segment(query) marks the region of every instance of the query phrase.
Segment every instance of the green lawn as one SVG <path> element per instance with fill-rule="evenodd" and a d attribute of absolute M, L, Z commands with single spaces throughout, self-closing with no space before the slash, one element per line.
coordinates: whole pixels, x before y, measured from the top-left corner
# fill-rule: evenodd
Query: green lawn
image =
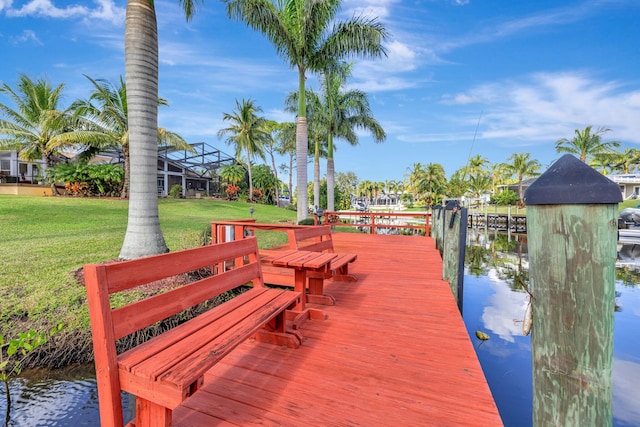
<path fill-rule="evenodd" d="M 88 330 L 84 288 L 78 284 L 72 273 L 87 263 L 107 261 L 118 257 L 126 229 L 128 202 L 115 199 L 96 199 L 49 197 L 10 196 L 0 195 L 0 299 L 0 334 L 12 336 L 28 327 L 47 328 L 60 322 L 66 323 L 68 329 Z M 245 203 L 195 199 L 159 199 L 161 227 L 170 251 L 199 245 L 203 232 L 210 227 L 210 221 L 217 220 L 248 218 L 250 205 Z M 255 209 L 254 216 L 259 222 L 278 222 L 284 220 L 295 220 L 295 212 L 270 206 L 252 205 Z M 287 241 L 284 233 L 265 232 L 257 235 L 261 247 L 268 247 Z"/>

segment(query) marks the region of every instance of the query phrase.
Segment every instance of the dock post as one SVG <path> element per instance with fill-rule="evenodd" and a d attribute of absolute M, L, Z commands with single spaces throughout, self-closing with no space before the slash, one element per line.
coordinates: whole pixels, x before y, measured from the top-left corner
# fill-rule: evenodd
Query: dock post
<path fill-rule="evenodd" d="M 524 197 L 527 206 L 530 288 L 533 312 L 532 345 L 533 394 L 533 426 L 568 425 L 612 426 L 612 378 L 615 284 L 615 262 L 617 254 L 617 228 L 618 204 L 622 199 L 617 185 L 573 156 L 567 153 L 557 161 L 526 190 Z"/>
<path fill-rule="evenodd" d="M 442 217 L 443 213 L 443 209 L 442 205 L 436 205 L 432 214 L 431 218 L 432 226 L 431 231 L 435 242 L 436 250 L 437 248 L 442 256 L 442 229 L 443 219 Z"/>
<path fill-rule="evenodd" d="M 468 209 L 460 206 L 457 201 L 453 200 L 448 202 L 443 211 L 443 224 L 444 224 L 442 257 L 443 259 L 443 280 L 448 281 L 453 295 L 457 303 L 461 315 L 463 311 L 463 291 L 464 265 L 466 249 L 466 240 Z"/>

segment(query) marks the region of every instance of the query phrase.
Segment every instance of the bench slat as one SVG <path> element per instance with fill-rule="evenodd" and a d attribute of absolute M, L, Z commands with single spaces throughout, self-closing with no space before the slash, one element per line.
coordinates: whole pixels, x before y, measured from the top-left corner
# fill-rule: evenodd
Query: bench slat
<path fill-rule="evenodd" d="M 128 371 L 149 357 L 158 352 L 177 343 L 185 336 L 195 332 L 201 328 L 199 324 L 195 322 L 188 321 L 162 334 L 162 340 L 156 340 L 152 339 L 133 348 L 123 353 L 118 356 L 118 363 L 120 367 Z M 213 308 L 204 313 L 200 314 L 197 318 L 201 322 L 211 323 L 222 317 L 227 315 L 234 310 L 235 305 L 224 303 Z M 268 288 L 254 288 L 255 290 L 245 292 L 235 297 L 235 304 L 239 305 L 254 298 L 258 292 L 268 290 Z"/>
<path fill-rule="evenodd" d="M 115 338 L 118 339 L 173 315 L 193 306 L 237 287 L 244 283 L 248 283 L 260 276 L 260 263 L 252 263 L 235 269 L 226 271 L 145 299 L 114 310 L 112 312 Z M 254 282 L 254 287 L 262 284 Z"/>
<path fill-rule="evenodd" d="M 253 298 L 243 300 L 240 305 L 232 299 L 221 306 L 231 306 L 232 310 L 228 311 L 221 317 L 215 315 L 216 308 L 212 309 L 214 315 L 208 316 L 201 315 L 187 323 L 193 323 L 196 328 L 188 334 L 182 334 L 181 338 L 170 345 L 166 345 L 164 338 L 155 348 L 156 352 L 135 365 L 125 358 L 119 360 L 120 366 L 125 367 L 137 376 L 157 380 L 173 367 L 179 365 L 194 355 L 209 353 L 211 347 L 215 347 L 221 342 L 226 344 L 229 340 L 224 338 L 226 332 L 237 333 L 237 324 L 246 319 L 255 320 L 255 313 L 260 313 L 264 306 L 270 304 L 282 292 L 288 292 L 281 290 L 265 290 L 258 289 L 245 292 Z M 293 293 L 287 293 L 288 297 L 295 301 L 296 297 Z M 270 319 L 255 325 L 256 330 Z M 176 384 L 179 389 L 185 384 Z M 241 339 L 249 338 L 240 334 Z M 215 362 L 208 361 L 210 367 Z M 217 357 L 211 359 L 217 361 Z M 152 348 L 155 343 L 151 342 Z"/>
<path fill-rule="evenodd" d="M 164 374 L 161 378 L 162 382 L 172 383 L 177 385 L 190 383 L 194 379 L 204 374 L 212 365 L 211 360 L 218 361 L 228 354 L 233 348 L 256 332 L 273 318 L 287 307 L 297 302 L 300 297 L 299 294 L 287 290 L 269 289 L 274 297 L 271 301 L 263 305 L 259 309 L 236 324 L 216 340 L 216 345 L 211 348 L 203 348 L 189 356 Z"/>
<path fill-rule="evenodd" d="M 174 276 L 186 272 L 196 270 L 208 265 L 212 265 L 246 255 L 251 252 L 256 243 L 250 239 L 242 239 L 242 243 L 227 242 L 216 245 L 209 245 L 185 251 L 174 252 L 143 258 L 98 266 L 106 271 L 108 283 L 108 289 L 110 294 L 135 287 L 168 277 Z"/>

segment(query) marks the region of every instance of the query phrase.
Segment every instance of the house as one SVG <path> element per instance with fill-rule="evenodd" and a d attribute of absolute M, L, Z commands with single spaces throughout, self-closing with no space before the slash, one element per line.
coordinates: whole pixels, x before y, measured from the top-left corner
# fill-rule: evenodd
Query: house
<path fill-rule="evenodd" d="M 630 174 L 626 174 L 608 175 L 607 178 L 619 185 L 623 200 L 638 199 L 640 198 L 640 173 L 632 173 Z"/>
<path fill-rule="evenodd" d="M 28 184 L 37 183 L 42 176 L 43 172 L 46 168 L 44 160 L 33 162 L 28 162 L 19 158 L 17 151 L 0 151 L 0 182 L 5 183 L 23 183 Z"/>
<path fill-rule="evenodd" d="M 157 187 L 159 196 L 167 196 L 172 186 L 181 185 L 183 197 L 196 197 L 204 195 L 213 195 L 222 193 L 220 178 L 216 172 L 221 165 L 235 162 L 234 158 L 202 142 L 191 144 L 197 152 L 193 153 L 169 148 L 159 148 L 158 160 Z M 0 194 L 31 194 L 35 195 L 52 194 L 48 186 L 36 185 L 43 184 L 42 179 L 46 166 L 43 160 L 33 162 L 29 162 L 19 159 L 17 151 L 0 151 Z M 124 160 L 120 150 L 112 150 L 101 153 L 93 158 L 89 163 L 109 163 L 122 164 Z M 77 153 L 61 153 L 58 162 L 66 162 L 71 161 Z"/>

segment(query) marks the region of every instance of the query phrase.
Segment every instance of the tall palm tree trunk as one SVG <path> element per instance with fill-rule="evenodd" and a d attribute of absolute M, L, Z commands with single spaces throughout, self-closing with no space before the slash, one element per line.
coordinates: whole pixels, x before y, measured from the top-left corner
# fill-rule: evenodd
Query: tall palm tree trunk
<path fill-rule="evenodd" d="M 296 140 L 296 159 L 297 177 L 296 181 L 297 189 L 297 220 L 300 221 L 308 217 L 307 175 L 308 140 L 307 131 L 307 122 L 306 117 L 300 117 L 297 119 Z"/>
<path fill-rule="evenodd" d="M 335 174 L 333 152 L 333 143 L 332 141 L 333 137 L 330 133 L 328 136 L 327 163 L 327 210 L 331 212 L 335 211 L 335 194 L 334 190 L 335 186 Z"/>
<path fill-rule="evenodd" d="M 120 196 L 121 199 L 125 199 L 129 197 L 130 179 L 131 168 L 130 167 L 130 153 L 128 147 L 122 147 L 122 153 L 124 160 L 124 177 L 122 190 Z"/>
<path fill-rule="evenodd" d="M 249 153 L 247 149 L 247 167 L 249 182 L 249 199 L 248 197 L 249 202 L 253 201 L 253 191 L 252 176 L 251 159 Z"/>
<path fill-rule="evenodd" d="M 317 208 L 321 207 L 320 204 L 320 169 L 319 146 L 319 141 L 315 141 L 314 166 L 314 206 Z"/>
<path fill-rule="evenodd" d="M 156 16 L 153 3 L 146 0 L 128 0 L 126 13 L 125 46 L 125 69 L 130 137 L 129 141 L 131 174 L 130 179 L 130 194 L 127 229 L 119 258 L 130 259 L 168 252 L 159 223 L 157 187 L 158 132 L 157 128 L 158 88 L 158 44 Z"/>

